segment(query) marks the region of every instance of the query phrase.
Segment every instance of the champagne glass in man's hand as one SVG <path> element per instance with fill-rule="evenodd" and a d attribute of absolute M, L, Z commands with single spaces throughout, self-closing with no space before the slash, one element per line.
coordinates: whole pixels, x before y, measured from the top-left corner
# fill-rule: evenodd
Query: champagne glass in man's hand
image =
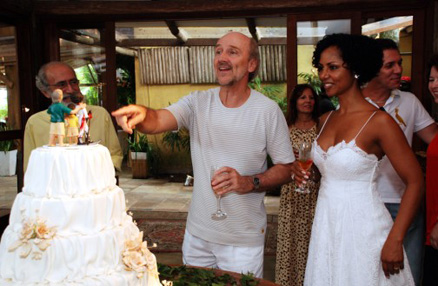
<path fill-rule="evenodd" d="M 211 216 L 212 219 L 215 220 L 223 220 L 227 218 L 227 214 L 223 211 L 222 212 L 220 201 L 221 203 L 221 195 L 217 195 L 216 193 L 217 206 L 217 210 Z M 216 171 L 220 169 L 222 167 L 212 166 L 210 172 L 210 181 L 212 181 Z"/>

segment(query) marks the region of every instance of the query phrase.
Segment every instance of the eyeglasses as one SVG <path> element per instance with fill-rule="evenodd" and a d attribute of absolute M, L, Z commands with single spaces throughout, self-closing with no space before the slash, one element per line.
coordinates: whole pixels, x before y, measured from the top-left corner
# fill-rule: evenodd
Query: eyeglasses
<path fill-rule="evenodd" d="M 68 81 L 61 81 L 49 86 L 53 86 L 59 88 L 59 89 L 63 89 L 67 87 L 69 85 L 74 88 L 78 87 L 79 85 L 79 80 L 77 79 L 72 79 Z"/>

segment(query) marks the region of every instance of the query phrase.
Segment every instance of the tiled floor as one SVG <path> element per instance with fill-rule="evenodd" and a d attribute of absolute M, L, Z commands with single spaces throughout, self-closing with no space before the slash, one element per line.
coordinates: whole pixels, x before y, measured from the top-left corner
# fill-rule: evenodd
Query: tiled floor
<path fill-rule="evenodd" d="M 119 185 L 124 190 L 128 208 L 134 213 L 134 218 L 138 220 L 140 225 L 142 220 L 145 221 L 156 219 L 178 219 L 181 221 L 185 221 L 192 193 L 192 187 L 185 187 L 182 183 L 174 182 L 170 182 L 165 179 L 132 179 L 129 170 L 119 174 Z M 11 207 L 17 191 L 16 184 L 16 176 L 12 177 L 0 177 L 0 217 L 9 213 Z M 182 264 L 181 252 L 156 252 L 158 262 L 166 264 Z M 274 281 L 275 253 L 271 251 L 265 255 L 265 269 L 264 278 L 271 281 Z M 269 217 L 275 218 L 278 213 L 279 197 L 265 196 L 265 203 Z"/>
<path fill-rule="evenodd" d="M 181 212 L 187 212 L 189 206 L 192 193 L 192 187 L 185 187 L 182 183 L 172 182 L 162 179 L 132 179 L 128 173 L 122 173 L 119 180 L 120 187 L 124 190 L 128 208 L 134 212 L 137 211 L 158 211 Z M 268 215 L 278 215 L 279 197 L 271 196 L 265 196 L 265 205 Z"/>

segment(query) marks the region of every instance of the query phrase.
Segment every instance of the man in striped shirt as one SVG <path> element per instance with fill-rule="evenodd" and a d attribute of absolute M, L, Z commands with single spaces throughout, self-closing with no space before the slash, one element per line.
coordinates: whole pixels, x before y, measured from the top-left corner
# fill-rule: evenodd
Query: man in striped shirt
<path fill-rule="evenodd" d="M 231 32 L 219 39 L 215 48 L 214 67 L 219 87 L 203 91 L 194 91 L 166 109 L 154 110 L 144 106 L 132 105 L 120 109 L 112 113 L 116 118 L 118 123 L 126 132 L 131 133 L 133 128 L 148 134 L 154 134 L 185 127 L 190 131 L 190 140 L 195 182 L 183 246 L 183 259 L 185 264 L 204 267 L 209 267 L 242 273 L 253 272 L 258 278 L 263 276 L 263 258 L 266 227 L 266 213 L 263 202 L 265 191 L 290 181 L 290 165 L 295 159 L 291 147 L 287 125 L 284 116 L 276 103 L 260 93 L 248 87 L 248 82 L 254 78 L 259 66 L 259 57 L 257 43 L 241 33 Z M 211 215 L 216 211 L 216 195 L 222 195 L 221 206 L 228 216 L 222 220 L 213 220 Z M 274 165 L 267 169 L 267 158 L 268 154 Z M 213 166 L 222 167 L 211 176 L 210 172 Z"/>

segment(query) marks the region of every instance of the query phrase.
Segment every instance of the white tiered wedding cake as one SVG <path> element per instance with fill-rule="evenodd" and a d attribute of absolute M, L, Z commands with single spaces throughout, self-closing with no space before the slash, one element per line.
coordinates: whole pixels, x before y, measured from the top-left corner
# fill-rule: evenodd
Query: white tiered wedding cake
<path fill-rule="evenodd" d="M 32 152 L 25 178 L 23 191 L 17 195 L 11 210 L 9 225 L 3 234 L 0 246 L 0 285 L 106 285 L 135 286 L 144 285 L 151 286 L 160 285 L 155 257 L 148 249 L 140 231 L 126 212 L 124 193 L 116 184 L 114 169 L 109 152 L 106 148 L 100 145 L 53 147 L 41 147 Z"/>

